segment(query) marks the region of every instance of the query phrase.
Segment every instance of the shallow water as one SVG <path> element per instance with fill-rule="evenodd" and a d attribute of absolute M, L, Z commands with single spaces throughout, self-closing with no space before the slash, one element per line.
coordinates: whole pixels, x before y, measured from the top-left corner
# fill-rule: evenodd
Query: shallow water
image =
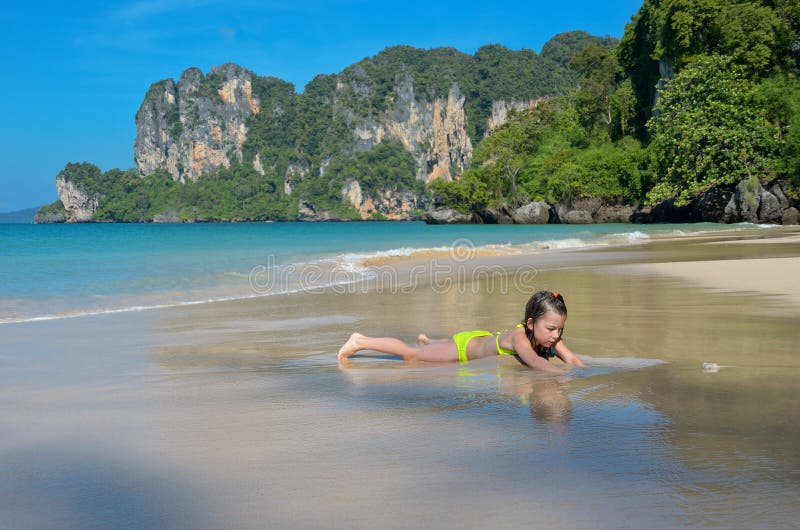
<path fill-rule="evenodd" d="M 429 225 L 419 222 L 355 222 L 343 223 L 148 224 L 0 225 L 0 323 L 133 311 L 150 308 L 273 295 L 322 286 L 358 282 L 369 277 L 362 265 L 366 262 L 389 263 L 414 253 L 471 256 L 479 254 L 493 256 L 525 252 L 545 252 L 551 249 L 621 244 L 669 235 L 702 233 L 711 229 L 736 234 L 757 234 L 766 230 L 754 225 L 715 225 L 710 223 L 636 226 L 626 225 Z"/>
<path fill-rule="evenodd" d="M 680 253 L 684 259 L 709 259 L 708 251 L 727 257 L 726 247 L 662 243 L 545 263 L 537 262 L 536 288 L 555 288 L 564 293 L 570 310 L 564 341 L 587 358 L 587 367 L 558 378 L 531 372 L 509 358 L 484 359 L 464 365 L 409 364 L 376 354 L 358 354 L 345 366 L 336 365 L 335 352 L 351 330 L 412 340 L 421 331 L 440 337 L 465 328 L 499 329 L 517 321 L 528 293 L 419 287 L 411 292 L 299 294 L 160 310 L 0 326 L 0 477 L 0 524 L 5 528 L 115 527 L 456 527 L 519 526 L 576 528 L 647 527 L 794 528 L 800 513 L 800 425 L 800 376 L 798 311 L 773 298 L 706 290 L 672 278 L 631 272 L 617 263 L 654 261 Z M 799 255 L 796 247 L 760 245 L 758 255 Z M 756 251 L 744 245 L 729 251 L 746 258 Z M 718 362 L 718 373 L 703 372 L 702 362 Z"/>

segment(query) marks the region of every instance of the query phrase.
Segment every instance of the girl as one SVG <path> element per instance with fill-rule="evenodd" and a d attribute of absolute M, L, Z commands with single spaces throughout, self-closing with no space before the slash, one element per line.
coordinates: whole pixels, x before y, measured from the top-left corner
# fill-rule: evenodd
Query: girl
<path fill-rule="evenodd" d="M 431 340 L 423 334 L 419 335 L 417 345 L 411 346 L 396 338 L 374 338 L 354 333 L 339 351 L 337 358 L 341 361 L 362 350 L 371 350 L 398 356 L 406 360 L 439 361 L 466 361 L 494 355 L 515 355 L 518 360 L 529 367 L 550 372 L 563 372 L 558 368 L 550 364 L 547 359 L 556 356 L 566 363 L 583 366 L 582 362 L 561 340 L 567 309 L 563 298 L 558 292 L 538 291 L 527 301 L 523 322 L 512 329 L 494 333 L 480 330 L 457 333 L 450 339 Z"/>

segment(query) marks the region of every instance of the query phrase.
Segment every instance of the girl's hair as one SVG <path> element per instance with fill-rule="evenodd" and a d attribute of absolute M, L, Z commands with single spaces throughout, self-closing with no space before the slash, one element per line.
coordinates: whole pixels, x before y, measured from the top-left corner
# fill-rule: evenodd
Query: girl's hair
<path fill-rule="evenodd" d="M 526 305 L 524 318 L 522 322 L 528 339 L 536 352 L 541 355 L 545 353 L 535 346 L 533 332 L 527 328 L 527 320 L 532 318 L 534 322 L 550 311 L 565 317 L 567 316 L 567 310 L 563 296 L 556 291 L 538 291 L 531 296 Z"/>

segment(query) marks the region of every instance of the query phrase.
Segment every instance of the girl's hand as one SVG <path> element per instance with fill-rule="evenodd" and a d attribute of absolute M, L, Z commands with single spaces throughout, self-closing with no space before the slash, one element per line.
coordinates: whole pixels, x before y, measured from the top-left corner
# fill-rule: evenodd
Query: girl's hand
<path fill-rule="evenodd" d="M 514 333 L 512 340 L 513 348 L 522 362 L 529 367 L 546 372 L 564 374 L 565 371 L 553 365 L 548 361 L 540 356 L 534 351 L 523 330 L 519 328 L 518 333 Z"/>
<path fill-rule="evenodd" d="M 579 367 L 583 367 L 584 365 L 583 361 L 575 354 L 564 344 L 563 340 L 559 340 L 555 345 L 554 348 L 557 354 L 562 361 L 568 364 L 571 364 Z"/>

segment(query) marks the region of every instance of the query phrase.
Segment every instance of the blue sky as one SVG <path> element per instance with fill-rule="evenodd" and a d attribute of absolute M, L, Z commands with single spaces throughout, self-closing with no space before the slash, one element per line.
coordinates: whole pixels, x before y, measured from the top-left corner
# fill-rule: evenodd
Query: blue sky
<path fill-rule="evenodd" d="M 528 48 L 539 52 L 543 44 L 556 33 L 579 29 L 598 35 L 621 36 L 625 25 L 641 5 L 641 0 L 613 0 L 607 3 L 566 0 L 559 2 L 490 1 L 450 3 L 412 0 L 400 3 L 352 1 L 305 1 L 136 0 L 128 2 L 9 2 L 0 10 L 0 40 L 3 50 L 0 69 L 0 213 L 56 201 L 55 176 L 67 162 L 90 161 L 104 169 L 133 167 L 134 116 L 150 84 L 164 78 L 178 78 L 183 70 L 194 65 L 206 72 L 213 66 L 233 61 L 263 76 L 275 76 L 294 83 L 298 91 L 318 73 L 334 73 L 391 45 L 404 44 L 424 48 L 450 46 L 470 54 L 483 44 L 500 43 L 512 49 Z"/>

